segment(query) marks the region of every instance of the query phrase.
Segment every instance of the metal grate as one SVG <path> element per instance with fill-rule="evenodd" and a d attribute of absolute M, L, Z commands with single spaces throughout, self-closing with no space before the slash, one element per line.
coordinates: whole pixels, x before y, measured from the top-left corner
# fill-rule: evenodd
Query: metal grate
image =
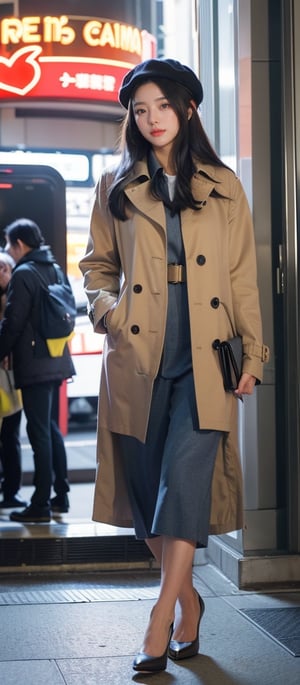
<path fill-rule="evenodd" d="M 287 607 L 289 608 L 271 609 L 244 609 L 239 612 L 248 619 L 268 636 L 274 640 L 294 656 L 300 656 L 300 607 Z"/>
<path fill-rule="evenodd" d="M 123 536 L 73 537 L 17 538 L 3 538 L 0 542 L 0 568 L 8 567 L 69 565 L 76 564 L 135 562 L 142 562 L 151 560 L 152 556 L 144 542 L 131 536 L 121 535 Z"/>
<path fill-rule="evenodd" d="M 0 606 L 21 605 L 71 603 L 78 603 L 124 601 L 156 599 L 158 595 L 158 588 L 108 588 L 102 589 L 94 588 L 90 588 L 78 590 L 49 590 L 15 591 L 0 593 Z"/>

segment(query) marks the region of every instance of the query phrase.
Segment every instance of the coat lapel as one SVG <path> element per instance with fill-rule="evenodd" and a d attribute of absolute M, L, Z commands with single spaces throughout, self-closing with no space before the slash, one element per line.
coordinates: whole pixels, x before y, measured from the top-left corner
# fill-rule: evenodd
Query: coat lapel
<path fill-rule="evenodd" d="M 162 202 L 158 202 L 151 194 L 150 189 L 150 179 L 147 165 L 145 161 L 137 163 L 125 192 L 128 199 L 138 210 L 142 214 L 153 220 L 166 231 L 166 225 L 165 214 Z M 218 170 L 214 167 L 210 165 L 198 165 L 196 171 L 191 180 L 191 188 L 194 198 L 200 202 L 205 203 L 214 189 L 222 197 L 228 197 L 224 183 L 218 175 Z M 193 215 L 198 222 L 197 212 L 188 208 L 182 212 L 183 215 L 187 214 L 190 222 Z"/>
<path fill-rule="evenodd" d="M 158 202 L 151 194 L 150 189 L 150 179 L 149 179 L 137 184 L 131 185 L 125 189 L 125 193 L 128 199 L 142 215 L 146 216 L 163 228 L 166 232 L 166 223 L 164 207 L 162 202 Z"/>

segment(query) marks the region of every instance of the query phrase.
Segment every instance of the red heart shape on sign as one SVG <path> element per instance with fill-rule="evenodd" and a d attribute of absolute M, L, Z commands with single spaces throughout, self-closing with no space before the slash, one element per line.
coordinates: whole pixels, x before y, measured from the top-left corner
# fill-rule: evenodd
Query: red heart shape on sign
<path fill-rule="evenodd" d="M 22 96 L 26 94 L 35 87 L 40 79 L 41 73 L 41 68 L 37 58 L 41 53 L 43 49 L 39 46 L 27 46 L 16 51 L 10 58 L 0 57 L 0 90 Z"/>

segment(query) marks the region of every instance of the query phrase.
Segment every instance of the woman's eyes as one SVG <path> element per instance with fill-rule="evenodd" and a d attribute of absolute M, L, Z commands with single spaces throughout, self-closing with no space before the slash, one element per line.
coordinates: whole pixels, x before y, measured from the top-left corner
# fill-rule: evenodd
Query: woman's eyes
<path fill-rule="evenodd" d="M 147 112 L 147 110 L 148 109 L 139 107 L 140 108 L 135 109 L 134 112 L 135 116 L 140 116 Z M 170 103 L 168 102 L 163 102 L 158 105 L 158 109 L 163 110 L 165 110 L 169 108 L 170 107 Z"/>

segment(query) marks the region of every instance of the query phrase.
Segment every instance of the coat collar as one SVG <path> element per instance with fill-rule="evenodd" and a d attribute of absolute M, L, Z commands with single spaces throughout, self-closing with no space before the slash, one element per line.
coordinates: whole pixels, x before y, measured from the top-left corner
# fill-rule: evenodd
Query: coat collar
<path fill-rule="evenodd" d="M 228 179 L 232 172 L 225 167 L 218 167 L 211 164 L 205 164 L 199 162 L 195 163 L 196 169 L 191 182 L 192 192 L 195 198 L 199 201 L 206 201 L 213 191 L 218 195 L 225 198 L 231 197 L 230 195 Z"/>
<path fill-rule="evenodd" d="M 223 167 L 218 167 L 211 164 L 206 164 L 195 162 L 196 170 L 191 180 L 193 196 L 199 201 L 206 201 L 213 190 L 220 196 L 228 198 L 230 195 L 228 180 L 228 174 L 234 173 Z M 136 163 L 136 164 L 129 177 L 127 187 L 125 190 L 127 197 L 135 204 L 133 197 L 143 197 L 145 192 L 149 196 L 148 190 L 150 182 L 150 177 L 147 160 L 144 159 Z M 153 199 L 151 203 L 151 212 L 157 201 Z M 136 188 L 140 188 L 140 193 L 136 193 Z M 148 196 L 148 203 L 150 199 Z"/>
<path fill-rule="evenodd" d="M 145 159 L 137 162 L 128 179 L 128 184 L 124 191 L 127 197 L 142 215 L 149 217 L 166 231 L 166 220 L 164 206 L 162 202 L 158 202 L 152 195 L 150 191 L 150 177 L 147 160 Z M 204 206 L 210 196 L 214 191 L 218 197 L 230 199 L 230 188 L 229 179 L 233 173 L 225 167 L 217 167 L 210 164 L 202 164 L 198 162 L 196 165 L 196 170 L 191 181 L 191 187 L 194 198 Z M 184 223 L 193 219 L 195 212 L 188 207 L 182 213 L 182 221 Z"/>

